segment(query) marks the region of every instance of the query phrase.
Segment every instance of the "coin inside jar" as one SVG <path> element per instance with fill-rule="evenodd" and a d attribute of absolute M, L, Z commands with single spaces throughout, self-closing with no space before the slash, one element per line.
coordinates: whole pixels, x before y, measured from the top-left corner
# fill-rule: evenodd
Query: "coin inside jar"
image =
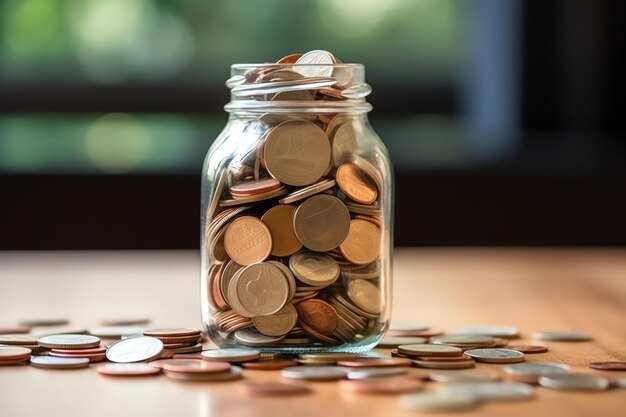
<path fill-rule="evenodd" d="M 257 263 L 244 268 L 237 273 L 230 283 L 228 298 L 231 303 L 231 307 L 240 314 L 245 317 L 265 316 L 276 313 L 284 307 L 288 300 L 290 292 L 289 285 L 285 276 L 279 268 L 267 263 Z"/>
<path fill-rule="evenodd" d="M 296 325 L 298 318 L 297 310 L 292 304 L 288 304 L 282 309 L 273 315 L 252 317 L 252 322 L 257 330 L 261 333 L 267 336 L 281 336 L 290 332 Z"/>
<path fill-rule="evenodd" d="M 269 228 L 260 220 L 254 217 L 248 216 L 242 216 L 232 221 L 226 230 L 224 238 L 224 246 L 227 253 L 232 260 L 238 264 L 243 265 L 248 265 L 265 260 L 270 255 L 272 248 L 272 237 Z"/>
<path fill-rule="evenodd" d="M 306 252 L 300 252 L 292 256 L 289 261 L 289 266 L 298 280 L 306 284 L 313 286 L 326 286 L 330 285 L 336 281 L 340 273 L 340 269 L 337 263 L 330 256 L 319 253 L 304 251 Z"/>
<path fill-rule="evenodd" d="M 331 195 L 321 194 L 309 198 L 302 203 L 296 211 L 294 219 L 294 228 L 296 235 L 302 244 L 309 249 L 319 252 L 324 252 L 329 251 L 339 246 L 346 238 L 350 229 L 350 216 L 349 212 L 343 203 L 337 198 Z"/>
<path fill-rule="evenodd" d="M 261 219 L 269 228 L 272 235 L 273 245 L 271 255 L 279 257 L 289 256 L 301 249 L 302 245 L 296 236 L 294 231 L 293 220 L 295 215 L 296 207 L 291 205 L 279 205 L 271 208 L 264 213 Z"/>
<path fill-rule="evenodd" d="M 275 127 L 268 135 L 264 149 L 264 159 L 267 170 L 274 178 L 283 183 L 294 186 L 302 186 L 311 184 L 321 178 L 329 166 L 331 154 L 330 144 L 326 135 L 317 125 L 312 122 L 304 120 L 288 120 Z"/>
<path fill-rule="evenodd" d="M 366 265 L 374 261 L 378 258 L 380 249 L 380 240 L 381 236 L 380 231 L 377 226 L 369 221 L 358 219 L 350 221 L 349 232 L 345 240 L 340 244 L 339 248 L 344 257 L 352 263 L 359 265 Z"/>
<path fill-rule="evenodd" d="M 363 204 L 371 204 L 377 199 L 377 191 L 376 186 L 371 179 L 366 176 L 362 171 L 353 164 L 342 164 L 337 170 L 336 175 L 336 180 L 339 187 L 349 198 L 358 203 Z"/>

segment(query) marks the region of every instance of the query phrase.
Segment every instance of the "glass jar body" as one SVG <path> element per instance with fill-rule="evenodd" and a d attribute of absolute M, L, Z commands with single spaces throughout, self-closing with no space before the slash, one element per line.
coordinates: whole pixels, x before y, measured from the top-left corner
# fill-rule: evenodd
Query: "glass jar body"
<path fill-rule="evenodd" d="M 369 123 L 365 112 L 318 113 L 281 111 L 273 113 L 234 112 L 206 156 L 202 174 L 201 243 L 201 304 L 203 324 L 211 339 L 220 347 L 252 347 L 263 350 L 289 353 L 327 351 L 364 352 L 375 346 L 388 327 L 391 305 L 393 221 L 393 174 L 386 148 Z"/>

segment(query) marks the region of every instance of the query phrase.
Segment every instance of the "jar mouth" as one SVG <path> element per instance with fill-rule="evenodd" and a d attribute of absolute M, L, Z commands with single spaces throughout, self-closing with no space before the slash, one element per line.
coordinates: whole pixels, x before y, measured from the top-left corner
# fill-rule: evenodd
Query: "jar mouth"
<path fill-rule="evenodd" d="M 276 112 L 289 112 L 296 111 L 306 113 L 364 112 L 371 110 L 371 106 L 365 101 L 365 97 L 371 93 L 371 87 L 364 81 L 364 68 L 363 64 L 343 63 L 325 64 L 305 63 L 272 63 L 254 64 L 235 64 L 231 66 L 231 77 L 226 81 L 226 85 L 231 91 L 231 102 L 225 106 L 225 111 Z"/>

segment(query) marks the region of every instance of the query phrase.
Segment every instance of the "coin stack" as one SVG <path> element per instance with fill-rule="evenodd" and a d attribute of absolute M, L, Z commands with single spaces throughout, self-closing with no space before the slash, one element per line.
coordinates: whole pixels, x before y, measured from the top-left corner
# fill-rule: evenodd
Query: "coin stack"
<path fill-rule="evenodd" d="M 163 344 L 164 352 L 166 354 L 161 356 L 172 356 L 175 354 L 184 354 L 198 352 L 202 351 L 202 344 L 200 343 L 202 336 L 200 329 L 190 328 L 162 328 L 160 329 L 156 329 L 144 331 L 142 335 L 153 337 L 160 340 Z"/>
<path fill-rule="evenodd" d="M 252 139 L 253 145 L 241 150 L 243 156 L 235 155 L 216 169 L 206 216 L 205 245 L 208 258 L 206 285 L 212 315 L 209 327 L 212 338 L 222 346 L 293 347 L 309 345 L 326 346 L 357 343 L 373 335 L 379 335 L 384 325 L 381 314 L 386 307 L 381 286 L 382 208 L 383 176 L 374 156 L 359 148 L 359 131 L 355 116 L 344 113 L 285 113 L 275 112 L 259 116 L 259 134 Z M 290 55 L 273 64 L 251 69 L 243 76 L 235 76 L 227 82 L 234 96 L 269 101 L 339 101 L 366 95 L 367 85 L 351 85 L 350 73 L 332 65 L 340 62 L 327 51 L 312 51 L 305 54 Z"/>
<path fill-rule="evenodd" d="M 38 342 L 41 347 L 50 349 L 48 355 L 52 357 L 73 359 L 82 358 L 88 359 L 91 362 L 103 362 L 106 358 L 106 348 L 101 345 L 101 339 L 95 336 L 78 334 L 58 334 L 56 335 L 50 335 L 39 338 Z"/>

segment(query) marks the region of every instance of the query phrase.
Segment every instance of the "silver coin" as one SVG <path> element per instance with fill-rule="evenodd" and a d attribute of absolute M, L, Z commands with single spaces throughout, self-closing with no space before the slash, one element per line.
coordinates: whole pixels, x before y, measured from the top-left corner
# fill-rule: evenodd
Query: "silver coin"
<path fill-rule="evenodd" d="M 538 380 L 539 384 L 543 387 L 560 390 L 574 390 L 597 391 L 607 390 L 611 382 L 606 378 L 598 375 L 582 374 L 555 374 L 542 376 Z"/>
<path fill-rule="evenodd" d="M 545 331 L 541 332 L 537 332 L 533 334 L 532 338 L 537 340 L 552 341 L 560 341 L 577 342 L 588 341 L 592 340 L 592 337 L 586 334 L 577 332 L 555 331 Z"/>
<path fill-rule="evenodd" d="M 281 370 L 281 375 L 286 378 L 310 380 L 339 380 L 344 378 L 347 376 L 347 372 L 344 368 L 336 366 L 319 366 L 315 367 L 298 366 L 294 367 L 291 367 Z"/>
<path fill-rule="evenodd" d="M 157 338 L 146 336 L 140 336 L 142 337 L 131 338 L 118 341 L 114 343 L 107 349 L 106 356 L 111 362 L 120 363 L 131 363 L 135 362 L 148 361 L 159 357 L 164 348 L 163 343 Z"/>
<path fill-rule="evenodd" d="M 241 344 L 247 346 L 265 346 L 274 344 L 280 341 L 286 337 L 284 335 L 276 337 L 277 336 L 267 336 L 262 334 L 255 329 L 251 328 L 246 328 L 244 329 L 237 330 L 234 334 L 235 339 Z"/>
<path fill-rule="evenodd" d="M 296 62 L 293 67 L 293 70 L 301 74 L 306 77 L 330 77 L 333 72 L 333 65 L 336 61 L 330 52 L 322 50 L 312 50 L 302 55 Z"/>
<path fill-rule="evenodd" d="M 497 400 L 520 399 L 532 397 L 534 394 L 534 388 L 530 385 L 524 383 L 514 382 L 461 382 L 457 383 L 450 383 L 441 388 L 444 393 L 450 393 L 458 395 L 468 395 L 473 396 L 479 400 Z"/>
<path fill-rule="evenodd" d="M 517 363 L 519 364 L 508 365 L 503 368 L 504 372 L 514 375 L 543 376 L 548 375 L 568 373 L 569 369 L 568 365 L 556 363 Z"/>
<path fill-rule="evenodd" d="M 243 362 L 257 359 L 261 356 L 261 352 L 259 350 L 248 348 L 224 348 L 222 349 L 213 349 L 202 351 L 201 355 L 204 359 L 212 361 L 233 362 Z"/>
<path fill-rule="evenodd" d="M 454 333 L 456 335 L 481 335 L 504 338 L 514 338 L 519 337 L 520 332 L 518 328 L 514 327 L 504 326 L 468 326 L 457 329 Z"/>
<path fill-rule="evenodd" d="M 365 369 L 360 369 L 348 371 L 347 376 L 348 379 L 369 379 L 374 378 L 396 376 L 409 374 L 408 368 L 367 368 Z"/>
<path fill-rule="evenodd" d="M 43 347 L 58 348 L 62 346 L 65 348 L 88 348 L 100 345 L 100 339 L 95 336 L 76 334 L 57 334 L 40 337 L 38 340 L 39 345 Z"/>
<path fill-rule="evenodd" d="M 523 353 L 521 352 L 509 349 L 491 348 L 484 349 L 472 349 L 465 351 L 465 354 L 471 357 L 478 362 L 493 363 L 512 363 L 524 361 L 525 357 Z"/>
<path fill-rule="evenodd" d="M 30 360 L 31 365 L 37 367 L 41 368 L 54 369 L 71 369 L 84 368 L 88 367 L 90 362 L 88 358 L 65 358 L 49 356 L 33 356 Z"/>
<path fill-rule="evenodd" d="M 470 409 L 478 406 L 478 401 L 473 395 L 465 393 L 426 392 L 415 394 L 405 395 L 399 398 L 399 405 L 403 408 L 410 411 L 422 411 L 426 412 L 433 411 L 450 411 Z"/>
<path fill-rule="evenodd" d="M 429 379 L 436 382 L 450 383 L 461 382 L 491 382 L 499 380 L 498 374 L 494 372 L 489 372 L 484 370 L 472 369 L 467 369 L 469 370 L 439 371 L 429 372 Z"/>

